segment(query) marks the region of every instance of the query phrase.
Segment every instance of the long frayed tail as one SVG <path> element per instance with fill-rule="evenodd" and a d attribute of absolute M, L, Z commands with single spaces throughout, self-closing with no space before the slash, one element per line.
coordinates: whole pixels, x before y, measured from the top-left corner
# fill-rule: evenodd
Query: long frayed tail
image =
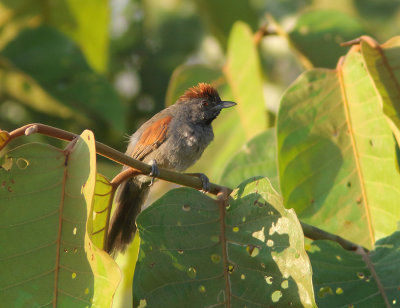
<path fill-rule="evenodd" d="M 108 253 L 113 255 L 117 252 L 124 252 L 128 244 L 133 240 L 136 230 L 136 216 L 140 213 L 141 208 L 147 197 L 149 190 L 149 183 L 143 183 L 134 178 L 122 183 L 119 188 L 115 199 L 115 203 L 117 207 L 111 220 L 105 249 Z"/>

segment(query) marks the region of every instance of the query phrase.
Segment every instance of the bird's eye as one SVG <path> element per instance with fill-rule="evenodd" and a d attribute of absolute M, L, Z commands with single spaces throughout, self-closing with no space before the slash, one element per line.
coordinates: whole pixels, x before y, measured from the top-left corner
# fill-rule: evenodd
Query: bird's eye
<path fill-rule="evenodd" d="M 204 100 L 201 102 L 202 107 L 204 107 L 208 106 L 208 101 Z"/>

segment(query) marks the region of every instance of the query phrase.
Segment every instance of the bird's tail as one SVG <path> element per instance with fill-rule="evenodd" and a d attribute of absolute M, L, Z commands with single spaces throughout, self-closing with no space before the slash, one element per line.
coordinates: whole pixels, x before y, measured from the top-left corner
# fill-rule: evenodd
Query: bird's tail
<path fill-rule="evenodd" d="M 136 225 L 135 221 L 137 216 L 140 212 L 141 208 L 147 197 L 149 190 L 149 183 L 143 183 L 135 178 L 124 181 L 120 186 L 115 199 L 115 203 L 117 207 L 111 220 L 106 245 L 106 251 L 110 254 L 115 254 L 115 252 L 124 252 L 128 244 L 133 240 L 136 229 Z"/>

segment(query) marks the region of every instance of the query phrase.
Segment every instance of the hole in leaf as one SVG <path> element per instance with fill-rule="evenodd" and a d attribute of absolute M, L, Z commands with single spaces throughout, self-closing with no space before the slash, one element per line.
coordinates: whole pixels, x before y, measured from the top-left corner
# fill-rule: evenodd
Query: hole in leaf
<path fill-rule="evenodd" d="M 76 249 L 78 248 L 74 248 L 73 252 L 75 253 L 73 254 L 76 254 L 78 250 Z"/>
<path fill-rule="evenodd" d="M 343 289 L 339 287 L 336 289 L 336 294 L 342 294 L 343 293 Z"/>
<path fill-rule="evenodd" d="M 177 251 L 179 255 L 180 254 L 183 254 L 183 249 L 182 251 L 181 249 Z"/>
<path fill-rule="evenodd" d="M 365 278 L 365 274 L 361 272 L 357 272 L 357 277 L 360 279 L 364 279 Z"/>
<path fill-rule="evenodd" d="M 269 239 L 270 240 L 267 240 L 266 244 L 268 247 L 272 247 L 274 244 L 273 240 Z"/>
<path fill-rule="evenodd" d="M 234 267 L 234 266 L 230 264 L 229 266 L 228 264 L 228 273 L 231 274 L 233 273 L 235 268 Z"/>
<path fill-rule="evenodd" d="M 196 269 L 193 267 L 189 267 L 187 270 L 187 274 L 189 277 L 189 278 L 193 279 L 195 278 L 197 273 L 196 274 Z"/>
<path fill-rule="evenodd" d="M 186 211 L 190 211 L 191 208 L 190 205 L 186 204 L 185 203 L 182 207 L 183 210 Z"/>
<path fill-rule="evenodd" d="M 242 222 L 245 222 L 246 221 L 246 217 L 244 215 L 242 218 Z"/>
<path fill-rule="evenodd" d="M 204 285 L 200 285 L 198 289 L 200 293 L 205 293 L 206 291 L 206 289 Z"/>
<path fill-rule="evenodd" d="M 241 278 L 243 281 L 246 277 L 245 274 L 241 274 Z"/>
<path fill-rule="evenodd" d="M 77 275 L 76 274 L 74 271 L 71 276 L 72 276 L 72 279 L 75 279 Z"/>
<path fill-rule="evenodd" d="M 89 294 L 89 288 L 86 288 L 84 292 L 85 294 Z"/>
<path fill-rule="evenodd" d="M 77 227 L 74 227 L 73 231 L 73 235 L 76 235 L 77 233 Z"/>
<path fill-rule="evenodd" d="M 264 278 L 267 284 L 271 285 L 273 282 L 273 277 L 271 276 L 264 276 Z"/>
<path fill-rule="evenodd" d="M 22 170 L 26 169 L 28 167 L 29 163 L 29 161 L 23 158 L 18 158 L 16 162 L 17 167 Z"/>
<path fill-rule="evenodd" d="M 275 303 L 279 301 L 282 296 L 282 292 L 279 290 L 277 290 L 273 292 L 271 296 L 272 301 Z"/>
<path fill-rule="evenodd" d="M 221 256 L 218 254 L 212 254 L 211 257 L 212 262 L 215 263 L 219 263 L 221 260 Z"/>
<path fill-rule="evenodd" d="M 246 250 L 249 254 L 252 257 L 256 257 L 259 253 L 259 248 L 255 246 L 251 245 L 248 245 L 246 248 Z"/>
<path fill-rule="evenodd" d="M 281 284 L 282 289 L 287 289 L 289 285 L 289 284 L 288 280 L 284 280 Z"/>
<path fill-rule="evenodd" d="M 342 260 L 341 256 L 340 255 L 336 255 L 336 259 L 340 261 Z"/>
<path fill-rule="evenodd" d="M 327 294 L 333 295 L 333 290 L 329 287 L 321 287 L 318 293 L 318 294 L 320 298 L 324 298 Z"/>
<path fill-rule="evenodd" d="M 145 308 L 147 306 L 147 302 L 146 299 L 141 299 L 139 304 L 138 308 Z"/>
<path fill-rule="evenodd" d="M 64 248 L 64 252 L 67 253 L 68 253 L 68 249 Z"/>
<path fill-rule="evenodd" d="M 233 229 L 233 232 L 238 232 L 239 231 L 239 227 L 233 227 L 232 231 Z"/>
<path fill-rule="evenodd" d="M 396 300 L 394 299 L 393 298 L 392 304 L 395 305 L 396 304 Z"/>

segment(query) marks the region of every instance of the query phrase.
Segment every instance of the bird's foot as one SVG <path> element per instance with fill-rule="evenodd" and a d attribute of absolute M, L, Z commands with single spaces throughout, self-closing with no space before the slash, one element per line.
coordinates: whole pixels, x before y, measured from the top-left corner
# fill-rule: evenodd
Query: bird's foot
<path fill-rule="evenodd" d="M 202 183 L 202 190 L 200 190 L 204 193 L 206 193 L 210 191 L 210 181 L 208 177 L 205 174 L 201 173 L 187 173 L 185 174 L 194 176 L 199 177 Z"/>
<path fill-rule="evenodd" d="M 158 177 L 160 172 L 159 173 L 159 169 L 156 160 L 155 161 L 154 159 L 150 161 L 151 167 L 151 172 L 149 174 L 152 178 L 150 183 L 149 186 L 152 186 L 156 177 Z"/>

